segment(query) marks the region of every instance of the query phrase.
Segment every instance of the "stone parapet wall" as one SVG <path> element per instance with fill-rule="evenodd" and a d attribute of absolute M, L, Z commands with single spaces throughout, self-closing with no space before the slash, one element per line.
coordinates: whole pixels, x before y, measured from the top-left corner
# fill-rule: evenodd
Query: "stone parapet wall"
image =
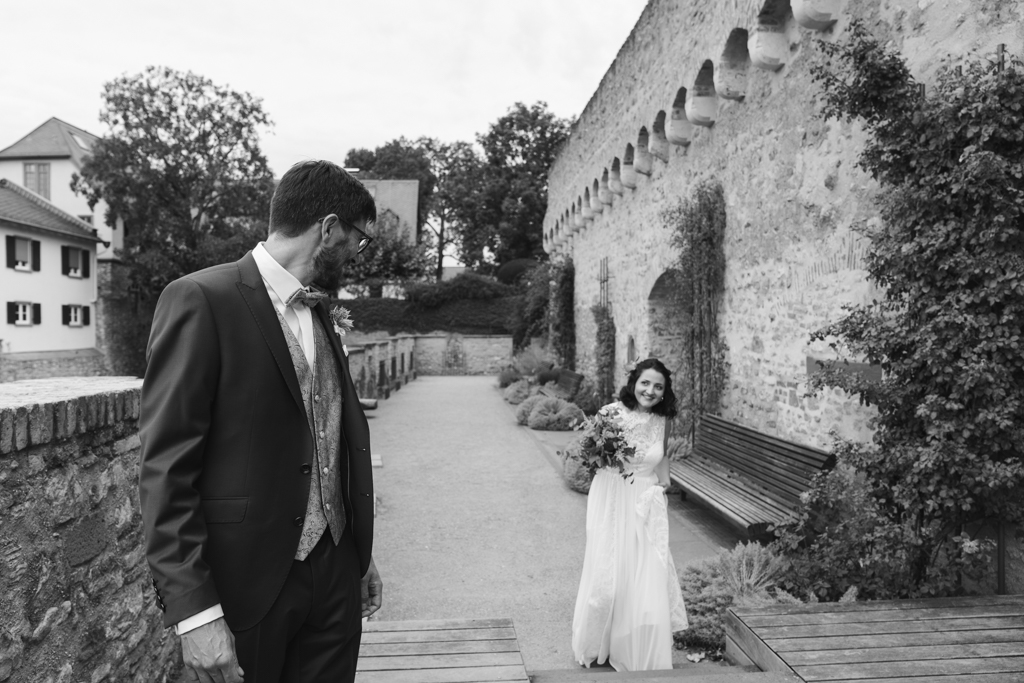
<path fill-rule="evenodd" d="M 99 376 L 108 374 L 103 356 L 97 349 L 79 349 L 75 350 L 17 353 L 11 354 L 0 354 L 0 383 L 12 382 L 22 380 L 61 377 Z"/>
<path fill-rule="evenodd" d="M 415 365 L 417 373 L 427 375 L 479 375 L 496 374 L 511 363 L 513 351 L 512 337 L 505 335 L 481 335 L 438 334 L 417 336 L 415 347 Z"/>
<path fill-rule="evenodd" d="M 6 683 L 159 682 L 180 665 L 179 645 L 171 632 L 163 629 L 144 555 L 138 497 L 140 379 L 117 377 L 19 381 L 0 385 L 0 680 Z"/>
<path fill-rule="evenodd" d="M 364 398 L 388 398 L 391 393 L 416 378 L 415 357 L 416 337 L 408 334 L 380 339 L 369 338 L 360 340 L 358 344 L 347 345 L 349 364 L 358 395 Z"/>

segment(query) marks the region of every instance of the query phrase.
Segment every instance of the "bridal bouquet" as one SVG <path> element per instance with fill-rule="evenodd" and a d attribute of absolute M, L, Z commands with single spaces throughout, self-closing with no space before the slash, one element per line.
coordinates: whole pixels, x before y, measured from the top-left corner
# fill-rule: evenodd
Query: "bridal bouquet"
<path fill-rule="evenodd" d="M 592 417 L 587 417 L 576 429 L 582 432 L 578 444 L 578 449 L 572 449 L 565 453 L 566 457 L 580 462 L 582 467 L 592 476 L 601 468 L 608 467 L 616 469 L 624 479 L 630 480 L 632 473 L 626 473 L 626 465 L 635 454 L 635 447 L 628 444 L 623 430 L 614 413 L 608 414 L 599 413 Z"/>

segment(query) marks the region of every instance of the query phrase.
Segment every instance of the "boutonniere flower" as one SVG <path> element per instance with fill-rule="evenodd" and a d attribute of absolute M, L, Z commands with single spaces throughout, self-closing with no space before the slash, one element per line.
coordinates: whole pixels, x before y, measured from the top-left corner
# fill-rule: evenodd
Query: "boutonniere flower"
<path fill-rule="evenodd" d="M 341 306 L 335 306 L 331 311 L 330 315 L 335 331 L 339 336 L 343 337 L 354 328 L 351 316 L 350 311 Z"/>

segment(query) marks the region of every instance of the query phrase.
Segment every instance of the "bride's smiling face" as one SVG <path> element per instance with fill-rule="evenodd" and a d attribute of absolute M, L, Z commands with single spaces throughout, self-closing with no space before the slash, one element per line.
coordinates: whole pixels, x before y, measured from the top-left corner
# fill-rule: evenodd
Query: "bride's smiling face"
<path fill-rule="evenodd" d="M 638 409 L 645 411 L 649 411 L 662 400 L 665 392 L 665 387 L 666 381 L 664 376 L 652 367 L 644 370 L 638 378 L 634 390 L 634 394 L 638 404 Z"/>

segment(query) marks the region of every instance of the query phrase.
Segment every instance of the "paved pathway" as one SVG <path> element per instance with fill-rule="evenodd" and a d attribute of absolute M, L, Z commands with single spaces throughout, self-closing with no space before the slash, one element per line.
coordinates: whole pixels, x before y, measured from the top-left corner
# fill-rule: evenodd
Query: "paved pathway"
<path fill-rule="evenodd" d="M 502 399 L 493 377 L 421 377 L 380 403 L 378 410 L 368 412 L 374 453 L 382 458 L 383 467 L 374 470 L 378 502 L 374 556 L 385 583 L 384 604 L 379 618 L 387 620 L 512 617 L 528 670 L 575 668 L 570 645 L 572 615 L 585 544 L 586 496 L 568 490 L 559 476 L 555 452 L 572 434 L 536 432 L 516 424 L 511 408 Z M 736 540 L 709 516 L 674 503 L 670 533 L 677 564 L 705 557 Z"/>

